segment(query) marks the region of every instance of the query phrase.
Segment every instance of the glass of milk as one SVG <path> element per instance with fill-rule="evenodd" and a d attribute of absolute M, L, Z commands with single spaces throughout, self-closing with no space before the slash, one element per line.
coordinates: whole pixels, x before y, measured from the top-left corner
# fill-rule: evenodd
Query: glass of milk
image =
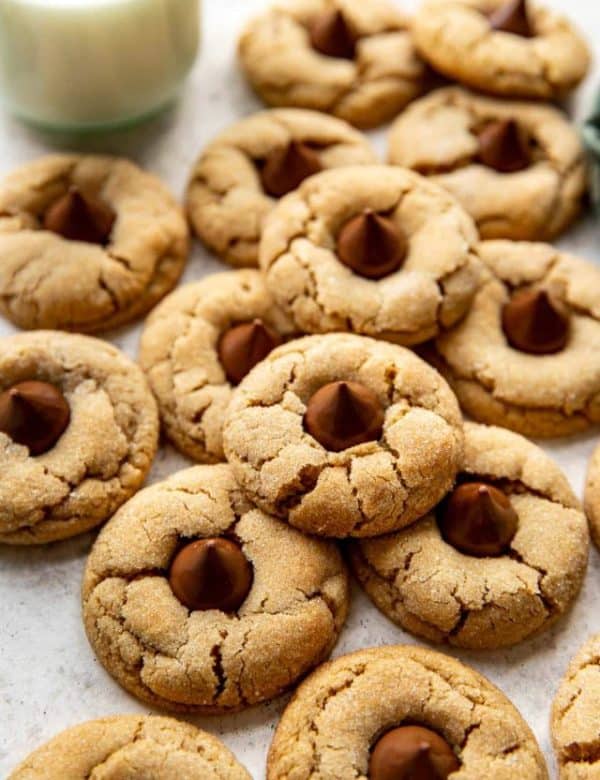
<path fill-rule="evenodd" d="M 200 30 L 200 0 L 0 0 L 0 96 L 10 111 L 30 122 L 59 129 L 97 129 L 129 124 L 154 114 L 175 99 L 197 55 Z"/>

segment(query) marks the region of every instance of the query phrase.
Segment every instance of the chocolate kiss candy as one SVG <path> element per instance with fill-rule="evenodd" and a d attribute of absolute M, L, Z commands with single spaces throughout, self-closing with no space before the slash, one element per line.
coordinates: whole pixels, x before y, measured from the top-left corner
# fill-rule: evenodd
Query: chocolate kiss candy
<path fill-rule="evenodd" d="M 478 160 L 488 167 L 503 173 L 513 173 L 526 169 L 531 164 L 528 141 L 523 131 L 515 121 L 506 119 L 489 122 L 480 132 L 478 137 L 479 143 Z"/>
<path fill-rule="evenodd" d="M 261 171 L 261 179 L 264 190 L 273 197 L 280 198 L 294 190 L 307 178 L 321 171 L 322 167 L 318 154 L 305 143 L 292 140 L 287 146 L 275 149 L 267 156 Z"/>
<path fill-rule="evenodd" d="M 50 206 L 44 216 L 44 228 L 70 240 L 107 245 L 116 217 L 115 213 L 112 208 L 96 196 L 84 193 L 76 187 L 71 187 L 69 191 Z"/>
<path fill-rule="evenodd" d="M 368 777 L 372 780 L 445 780 L 452 773 L 460 769 L 460 763 L 449 744 L 435 732 L 419 726 L 405 726 L 391 730 L 378 740 L 371 753 Z"/>
<path fill-rule="evenodd" d="M 356 273 L 371 279 L 380 279 L 397 270 L 404 261 L 407 251 L 407 242 L 405 237 L 391 220 L 368 209 L 346 222 L 339 233 L 337 241 L 337 251 L 339 259 Z"/>
<path fill-rule="evenodd" d="M 345 19 L 343 14 L 339 10 L 333 9 L 320 14 L 310 26 L 310 41 L 313 48 L 324 55 L 337 58 L 350 59 L 354 58 L 356 47 L 356 38 Z"/>
<path fill-rule="evenodd" d="M 567 344 L 569 332 L 569 314 L 563 307 L 556 304 L 544 289 L 527 289 L 514 294 L 511 299 L 504 307 L 502 313 L 502 325 L 506 338 L 512 347 L 523 352 L 539 355 L 552 354 L 561 351 Z"/>
<path fill-rule="evenodd" d="M 239 546 L 235 543 L 223 538 L 213 538 L 195 541 L 188 544 L 179 551 L 172 562 L 169 575 L 169 581 L 172 591 L 182 604 L 191 610 L 220 610 L 224 612 L 234 612 L 242 605 L 250 590 L 253 578 L 252 567 Z"/>
<path fill-rule="evenodd" d="M 480 482 L 472 482 L 460 485 L 452 492 L 445 503 L 439 522 L 440 527 L 444 540 L 463 553 L 478 557 L 497 556 L 503 554 L 515 535 L 518 524 L 518 517 L 509 500 L 504 493 L 491 485 Z"/>
<path fill-rule="evenodd" d="M 524 37 L 534 37 L 534 32 L 529 21 L 526 0 L 511 0 L 497 9 L 489 16 L 490 24 L 494 30 L 510 33 Z"/>
<path fill-rule="evenodd" d="M 264 359 L 274 348 L 282 343 L 282 339 L 277 332 L 267 326 L 258 318 L 253 321 L 234 326 L 224 332 L 219 342 L 218 349 L 219 357 L 229 381 L 234 384 L 238 384 L 250 371 L 253 367 Z"/>
<path fill-rule="evenodd" d="M 25 381 L 12 386 L 0 395 L 0 431 L 6 434 L 16 443 L 28 447 L 30 454 L 34 456 L 48 451 L 54 446 L 69 424 L 70 418 L 70 408 L 61 391 L 52 384 L 39 381 Z"/>
<path fill-rule="evenodd" d="M 367 387 L 359 383 L 339 381 L 327 384 L 319 389 L 309 400 L 304 420 L 306 430 L 324 447 L 331 451 L 338 452 L 365 442 L 380 439 L 384 420 L 384 412 L 376 395 Z"/>

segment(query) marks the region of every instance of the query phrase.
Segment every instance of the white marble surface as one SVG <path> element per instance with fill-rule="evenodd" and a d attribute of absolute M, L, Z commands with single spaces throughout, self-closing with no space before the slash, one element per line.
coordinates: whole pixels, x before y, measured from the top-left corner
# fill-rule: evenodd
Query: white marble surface
<path fill-rule="evenodd" d="M 0 548 L 0 777 L 4 777 L 26 754 L 60 730 L 84 720 L 109 714 L 148 711 L 113 682 L 96 660 L 86 640 L 80 618 L 79 586 L 85 559 L 94 535 L 90 534 L 67 542 L 35 550 Z M 201 147 L 221 128 L 260 107 L 238 74 L 234 56 L 236 35 L 247 17 L 267 4 L 264 0 L 205 0 L 204 50 L 180 104 L 173 111 L 145 127 L 96 138 L 77 139 L 43 135 L 0 113 L 0 175 L 23 162 L 56 148 L 111 152 L 129 156 L 164 178 L 177 193 L 182 193 L 189 168 Z M 512 650 L 480 654 L 448 651 L 482 671 L 513 700 L 533 728 L 547 757 L 553 778 L 556 774 L 550 747 L 548 720 L 551 700 L 568 659 L 591 633 L 600 631 L 600 558 L 593 550 L 584 590 L 571 614 L 553 630 Z M 288 698 L 284 698 L 237 716 L 193 719 L 196 723 L 222 737 L 256 778 L 264 777 L 265 758 L 274 727 Z M 415 641 L 380 615 L 356 587 L 350 617 L 334 654 L 341 654 L 361 647 Z M 586 463 L 598 437 L 598 431 L 545 447 L 566 471 L 576 491 L 581 495 Z M 591 42 L 600 40 L 600 6 L 591 0 L 553 0 L 552 5 L 569 13 L 587 33 Z M 562 240 L 561 244 L 599 262 L 598 227 L 587 220 Z M 197 245 L 184 277 L 187 281 L 223 267 Z M 162 448 L 150 478 L 156 480 L 187 464 L 169 448 Z M 140 328 L 133 326 L 109 335 L 111 340 L 135 357 Z M 573 103 L 578 119 L 589 109 L 597 79 L 592 75 Z M 372 134 L 382 153 L 385 148 L 385 133 Z M 0 320 L 0 336 L 12 332 L 11 326 Z"/>

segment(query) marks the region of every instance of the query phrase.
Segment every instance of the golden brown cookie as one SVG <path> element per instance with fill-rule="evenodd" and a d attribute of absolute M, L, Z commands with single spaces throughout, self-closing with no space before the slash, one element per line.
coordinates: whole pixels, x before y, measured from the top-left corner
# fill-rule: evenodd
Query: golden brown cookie
<path fill-rule="evenodd" d="M 40 544 L 67 538 L 99 525 L 140 488 L 151 466 L 158 444 L 158 417 L 155 403 L 141 370 L 115 347 L 92 337 L 51 331 L 15 335 L 0 341 L 0 541 L 11 544 Z"/>
<path fill-rule="evenodd" d="M 456 401 L 441 376 L 408 349 L 345 333 L 297 339 L 275 350 L 245 378 L 237 389 L 229 407 L 224 430 L 224 451 L 243 489 L 259 506 L 307 533 L 336 537 L 379 535 L 402 527 L 418 518 L 438 502 L 452 484 L 462 456 L 462 422 Z"/>
<path fill-rule="evenodd" d="M 268 286 L 279 305 L 292 317 L 299 331 L 313 333 L 348 331 L 405 344 L 415 344 L 428 339 L 459 321 L 467 312 L 479 283 L 480 267 L 476 252 L 477 231 L 471 219 L 447 191 L 413 172 L 390 166 L 349 167 L 321 173 L 304 182 L 299 189 L 282 200 L 267 219 L 260 248 L 260 263 Z"/>
<path fill-rule="evenodd" d="M 339 552 L 332 543 L 309 538 L 253 507 L 243 496 L 227 465 L 188 468 L 141 492 L 115 515 L 99 536 L 88 559 L 82 591 L 84 623 L 90 643 L 107 671 L 127 690 L 145 702 L 166 710 L 212 714 L 234 712 L 279 695 L 330 654 L 345 620 L 349 598 L 347 574 Z"/>
<path fill-rule="evenodd" d="M 210 463 L 223 460 L 222 435 L 223 420 L 233 389 L 248 370 L 291 333 L 291 324 L 275 305 L 258 271 L 248 269 L 211 275 L 200 281 L 182 286 L 161 303 L 147 320 L 141 339 L 140 362 L 158 402 L 163 427 L 170 440 L 185 454 L 197 461 Z"/>
<path fill-rule="evenodd" d="M 511 428 L 528 436 L 539 437 L 561 436 L 583 430 L 600 419 L 600 271 L 595 265 L 544 244 L 501 241 L 491 241 L 480 244 L 478 251 L 489 271 L 468 315 L 456 328 L 438 338 L 436 363 L 455 391 L 464 410 L 476 420 Z"/>
<path fill-rule="evenodd" d="M 180 780 L 197 777 L 206 780 L 250 780 L 250 775 L 237 761 L 231 752 L 215 737 L 189 724 L 165 717 L 133 715 L 120 715 L 86 722 L 66 730 L 36 750 L 11 773 L 8 780 L 96 780 L 112 778 L 122 780 Z"/>
<path fill-rule="evenodd" d="M 467 780 L 547 780 L 548 775 L 544 760 L 532 732 L 512 703 L 483 676 L 453 658 L 419 647 L 389 646 L 362 650 L 339 658 L 322 666 L 303 683 L 284 712 L 269 752 L 267 780 L 336 780 L 353 777 L 361 780 L 394 776 L 373 773 L 373 753 L 385 736 L 408 725 L 429 729 L 449 747 L 460 767 L 449 776 Z M 430 770 L 425 776 L 449 777 L 447 773 L 434 775 L 428 760 L 431 756 L 420 754 L 420 768 Z"/>
<path fill-rule="evenodd" d="M 585 493 L 585 509 L 589 524 L 591 534 L 596 545 L 600 547 L 600 446 L 595 451 L 590 462 L 588 470 Z"/>
<path fill-rule="evenodd" d="M 519 435 L 499 428 L 465 423 L 465 452 L 456 488 L 433 511 L 406 529 L 388 536 L 352 543 L 349 556 L 356 576 L 378 608 L 401 627 L 428 640 L 466 648 L 487 649 L 510 646 L 548 628 L 571 607 L 581 587 L 587 565 L 589 536 L 584 516 L 564 475 L 542 450 Z"/>
<path fill-rule="evenodd" d="M 563 97 L 578 85 L 589 69 L 590 55 L 586 42 L 565 17 L 546 7 L 530 0 L 430 0 L 421 6 L 414 23 L 415 42 L 420 55 L 438 71 L 448 77 L 480 91 L 498 95 L 552 100 Z"/>
<path fill-rule="evenodd" d="M 518 240 L 549 240 L 564 231 L 581 211 L 587 181 L 584 150 L 577 130 L 559 110 L 548 105 L 495 99 L 474 94 L 458 87 L 448 87 L 434 92 L 409 106 L 395 122 L 390 133 L 390 163 L 410 168 L 429 177 L 452 193 L 474 219 L 483 239 L 508 238 Z"/>
<path fill-rule="evenodd" d="M 104 331 L 135 319 L 147 311 L 175 285 L 183 269 L 188 253 L 188 230 L 180 207 L 158 179 L 124 159 L 98 156 L 52 155 L 22 166 L 0 184 L 0 311 L 21 328 L 54 328 L 84 332 Z"/>
<path fill-rule="evenodd" d="M 323 170 L 351 165 L 377 163 L 377 156 L 365 137 L 345 122 L 318 112 L 298 109 L 273 109 L 242 119 L 217 136 L 204 151 L 194 167 L 187 189 L 187 209 L 190 221 L 198 237 L 221 258 L 235 266 L 256 266 L 258 262 L 258 248 L 264 220 L 278 199 L 294 189 L 307 177 Z"/>
<path fill-rule="evenodd" d="M 553 743 L 559 766 L 559 780 L 597 780 L 600 770 L 600 636 L 594 636 L 589 639 L 573 659 L 566 675 L 562 681 L 553 703 L 551 726 Z"/>
<path fill-rule="evenodd" d="M 239 42 L 239 54 L 243 70 L 255 91 L 266 103 L 276 106 L 292 106 L 313 109 L 333 114 L 360 127 L 373 127 L 390 119 L 424 89 L 425 67 L 415 51 L 407 18 L 388 0 L 370 0 L 368 4 L 361 0 L 289 0 L 279 3 L 249 24 Z"/>

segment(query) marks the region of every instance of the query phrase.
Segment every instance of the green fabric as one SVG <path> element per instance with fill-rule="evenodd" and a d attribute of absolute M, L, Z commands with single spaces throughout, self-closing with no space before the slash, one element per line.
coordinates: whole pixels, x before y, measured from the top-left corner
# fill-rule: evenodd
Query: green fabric
<path fill-rule="evenodd" d="M 600 213 L 600 92 L 596 100 L 594 111 L 584 125 L 583 130 L 583 136 L 586 147 L 590 153 L 591 161 L 591 187 L 593 202 L 598 212 Z"/>

